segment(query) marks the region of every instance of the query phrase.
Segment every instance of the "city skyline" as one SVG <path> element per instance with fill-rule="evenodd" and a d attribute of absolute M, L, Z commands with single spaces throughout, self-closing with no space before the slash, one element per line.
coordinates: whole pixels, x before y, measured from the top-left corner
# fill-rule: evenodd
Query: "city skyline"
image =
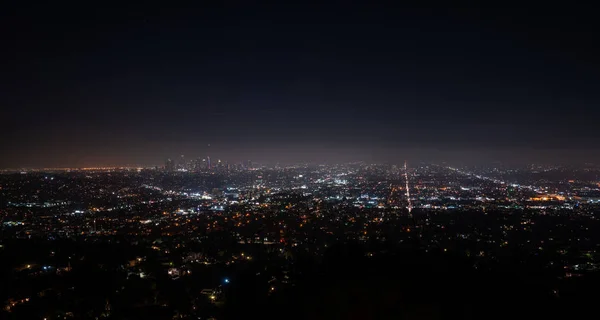
<path fill-rule="evenodd" d="M 144 2 L 42 2 L 7 1 L 0 11 L 2 38 L 0 85 L 0 268 L 0 319 L 143 319 L 147 320 L 332 319 L 579 319 L 595 313 L 600 296 L 600 143 L 600 20 L 593 5 L 577 3 L 527 2 L 463 6 L 446 0 L 421 3 L 342 1 L 253 3 L 248 1 Z"/>
<path fill-rule="evenodd" d="M 574 165 L 597 165 L 600 158 L 600 152 L 588 150 L 566 149 L 556 149 L 536 150 L 535 154 L 529 154 L 530 148 L 514 149 L 515 148 L 467 150 L 455 148 L 439 149 L 388 150 L 384 149 L 363 151 L 349 149 L 329 148 L 308 152 L 304 149 L 281 149 L 265 152 L 264 149 L 250 150 L 243 152 L 216 152 L 210 155 L 200 152 L 187 154 L 188 160 L 204 159 L 208 156 L 216 161 L 220 160 L 232 164 L 242 164 L 249 160 L 266 165 L 292 165 L 305 163 L 320 164 L 338 164 L 355 162 L 376 163 L 394 163 L 400 165 L 406 160 L 412 163 L 450 163 L 458 165 L 483 165 L 491 163 L 503 163 L 509 165 L 545 164 Z M 182 153 L 175 152 L 166 154 L 156 154 L 154 150 L 149 149 L 144 153 L 149 154 L 140 158 L 134 154 L 114 160 L 106 155 L 97 154 L 91 155 L 71 156 L 71 160 L 47 161 L 43 155 L 34 156 L 18 163 L 6 163 L 0 170 L 19 169 L 72 168 L 115 167 L 162 167 L 168 159 L 176 160 Z"/>
<path fill-rule="evenodd" d="M 0 129 L 0 145 L 3 151 L 0 167 L 88 166 L 162 163 L 166 154 L 202 155 L 209 143 L 214 157 L 266 161 L 394 161 L 413 160 L 444 161 L 503 160 L 516 161 L 597 162 L 600 133 L 594 119 L 598 118 L 598 49 L 591 41 L 597 21 L 586 8 L 545 5 L 518 8 L 451 8 L 442 4 L 434 8 L 390 8 L 374 5 L 345 5 L 299 6 L 288 4 L 267 7 L 210 5 L 185 8 L 172 8 L 154 5 L 93 8 L 53 4 L 34 6 L 12 5 L 3 12 L 8 35 L 2 57 L 8 66 L 0 76 L 2 87 L 0 117 L 7 120 Z"/>

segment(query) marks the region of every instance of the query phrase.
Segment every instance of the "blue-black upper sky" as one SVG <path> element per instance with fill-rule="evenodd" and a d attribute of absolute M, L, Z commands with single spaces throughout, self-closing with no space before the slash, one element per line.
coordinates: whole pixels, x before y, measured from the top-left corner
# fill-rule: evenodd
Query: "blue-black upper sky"
<path fill-rule="evenodd" d="M 598 20 L 592 8 L 574 7 L 564 2 L 555 7 L 548 3 L 510 8 L 399 7 L 395 5 L 356 5 L 349 2 L 315 6 L 284 4 L 265 6 L 236 5 L 227 1 L 205 1 L 194 7 L 169 7 L 169 3 L 99 7 L 84 1 L 79 4 L 62 5 L 55 1 L 44 5 L 18 4 L 6 6 L 1 15 L 2 41 L 0 167 L 71 166 L 160 164 L 168 157 L 198 157 L 208 155 L 233 162 L 249 159 L 274 162 L 367 160 L 398 161 L 405 159 L 438 160 L 599 161 L 600 71 Z"/>

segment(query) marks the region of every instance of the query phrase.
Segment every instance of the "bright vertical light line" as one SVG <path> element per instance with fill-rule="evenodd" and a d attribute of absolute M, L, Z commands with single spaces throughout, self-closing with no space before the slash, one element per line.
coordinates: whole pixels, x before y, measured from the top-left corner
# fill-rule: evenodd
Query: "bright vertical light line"
<path fill-rule="evenodd" d="M 405 177 L 406 187 L 407 207 L 407 208 L 409 215 L 411 214 L 412 210 L 412 204 L 410 196 L 409 181 L 407 166 L 407 162 L 405 160 L 404 166 L 405 174 L 404 172 Z"/>

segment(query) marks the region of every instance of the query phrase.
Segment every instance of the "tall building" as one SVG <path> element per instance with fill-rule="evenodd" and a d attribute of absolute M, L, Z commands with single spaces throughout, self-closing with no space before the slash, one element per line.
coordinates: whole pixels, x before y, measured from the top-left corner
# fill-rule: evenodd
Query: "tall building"
<path fill-rule="evenodd" d="M 181 155 L 180 161 L 178 165 L 178 169 L 187 169 L 186 167 L 185 156 L 183 155 Z"/>
<path fill-rule="evenodd" d="M 209 156 L 207 156 L 207 162 L 208 170 L 211 170 L 211 161 Z"/>
<path fill-rule="evenodd" d="M 194 170 L 195 172 L 199 172 L 203 169 L 202 165 L 203 165 L 202 159 L 201 158 L 197 158 L 194 164 Z"/>
<path fill-rule="evenodd" d="M 170 158 L 165 161 L 165 171 L 170 172 L 176 171 L 175 170 L 175 165 L 172 159 L 171 160 Z"/>

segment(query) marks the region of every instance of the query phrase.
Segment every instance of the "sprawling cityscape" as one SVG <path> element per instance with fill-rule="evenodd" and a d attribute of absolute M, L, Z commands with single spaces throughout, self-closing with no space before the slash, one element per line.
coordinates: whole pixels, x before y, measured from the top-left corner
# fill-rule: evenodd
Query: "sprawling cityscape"
<path fill-rule="evenodd" d="M 462 3 L 454 1 L 194 1 L 188 2 L 4 1 L 0 13 L 2 35 L 0 96 L 0 319 L 71 320 L 272 320 L 594 319 L 600 297 L 600 45 L 600 20 L 593 2 L 503 2 Z"/>
<path fill-rule="evenodd" d="M 2 316 L 18 319 L 141 318 L 146 317 L 194 319 L 291 318 L 341 318 L 337 310 L 360 313 L 371 308 L 388 315 L 406 306 L 407 319 L 430 317 L 433 311 L 465 318 L 480 314 L 509 316 L 514 312 L 540 314 L 540 303 L 548 315 L 562 315 L 589 308 L 585 302 L 595 296 L 593 286 L 600 273 L 600 167 L 591 165 L 580 167 L 533 165 L 512 168 L 499 163 L 477 167 L 459 167 L 441 163 L 372 164 L 360 162 L 335 165 L 303 164 L 288 166 L 266 166 L 250 161 L 233 164 L 211 158 L 188 160 L 183 156 L 159 166 L 147 168 L 83 168 L 4 171 L 0 176 L 1 261 L 5 286 L 1 286 Z"/>

